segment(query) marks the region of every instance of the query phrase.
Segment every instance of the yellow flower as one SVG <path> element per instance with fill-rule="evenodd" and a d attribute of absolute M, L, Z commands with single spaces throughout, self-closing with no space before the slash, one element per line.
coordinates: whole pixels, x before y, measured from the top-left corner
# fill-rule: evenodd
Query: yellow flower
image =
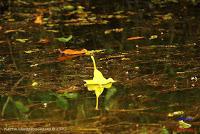
<path fill-rule="evenodd" d="M 104 78 L 103 74 L 96 68 L 96 64 L 93 56 L 91 56 L 92 62 L 93 60 L 94 70 L 94 75 L 92 80 L 83 80 L 86 82 L 85 86 L 87 87 L 89 91 L 95 91 L 96 99 L 96 108 L 94 109 L 98 110 L 98 99 L 99 97 L 102 93 L 105 87 L 106 88 L 111 88 L 112 84 L 113 83 L 117 81 L 115 81 L 111 78 L 105 79 L 107 78 Z"/>

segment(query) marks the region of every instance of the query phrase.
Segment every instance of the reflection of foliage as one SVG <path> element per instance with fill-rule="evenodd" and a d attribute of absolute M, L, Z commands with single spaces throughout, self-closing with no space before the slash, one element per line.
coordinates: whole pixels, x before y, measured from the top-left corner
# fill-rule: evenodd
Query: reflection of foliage
<path fill-rule="evenodd" d="M 68 100 L 71 99 L 71 100 L 79 98 L 78 97 L 78 93 L 70 93 L 66 92 L 62 94 L 55 93 L 51 91 L 47 91 L 49 92 L 36 93 L 39 95 L 33 95 L 37 97 L 35 99 L 33 96 L 33 101 L 37 101 L 37 102 L 39 101 L 47 103 L 54 101 L 55 101 L 57 106 L 60 108 L 65 110 L 69 108 L 69 104 Z"/>
<path fill-rule="evenodd" d="M 176 3 L 185 2 L 183 1 L 181 0 L 152 0 L 150 1 L 154 4 L 157 4 L 161 6 L 162 5 L 163 6 L 168 3 Z M 186 2 L 190 2 L 195 5 L 199 3 L 200 1 L 198 0 L 185 0 L 185 1 Z"/>
<path fill-rule="evenodd" d="M 18 110 L 23 113 L 25 113 L 29 111 L 29 108 L 24 105 L 21 101 L 15 101 L 15 105 Z"/>
<path fill-rule="evenodd" d="M 105 109 L 108 110 L 111 108 L 112 108 L 112 104 L 113 105 L 111 102 L 113 101 L 111 101 L 112 97 L 116 94 L 117 90 L 115 87 L 112 87 L 108 90 L 107 90 L 104 101 Z"/>
<path fill-rule="evenodd" d="M 12 116 L 17 113 L 19 114 L 15 115 L 19 118 L 24 118 L 28 117 L 26 116 L 29 111 L 29 107 L 24 104 L 25 103 L 20 100 L 15 101 L 15 99 L 13 97 L 9 96 L 8 95 L 7 99 L 3 105 L 2 111 L 1 112 L 1 116 L 4 117 L 5 113 L 6 112 L 10 113 L 11 111 Z"/>
<path fill-rule="evenodd" d="M 68 100 L 67 102 L 67 98 L 66 100 L 65 97 L 58 95 L 57 96 L 56 102 L 57 106 L 58 106 L 63 109 L 66 110 L 68 109 L 69 105 Z"/>
<path fill-rule="evenodd" d="M 165 4 L 169 2 L 178 3 L 178 0 L 151 0 L 152 3 L 157 4 Z"/>
<path fill-rule="evenodd" d="M 62 94 L 55 94 L 56 98 L 57 98 L 56 101 L 57 106 L 65 110 L 67 110 L 69 108 L 69 104 L 68 99 L 75 99 L 79 96 L 78 95 L 77 93 L 68 93 L 66 92 Z"/>
<path fill-rule="evenodd" d="M 13 102 L 15 107 L 16 107 L 16 108 L 18 112 L 15 113 L 19 113 L 17 115 L 18 118 L 23 118 L 24 119 L 28 118 L 28 115 L 30 114 L 28 114 L 30 110 L 28 106 L 23 103 L 22 101 L 18 100 L 19 101 L 15 101 Z"/>
<path fill-rule="evenodd" d="M 10 4 L 10 0 L 0 0 L 0 14 L 4 11 L 8 9 Z"/>
<path fill-rule="evenodd" d="M 73 100 L 78 98 L 78 94 L 76 93 L 70 93 L 66 92 L 61 94 L 55 93 L 51 91 L 46 91 L 48 92 L 38 92 L 34 93 L 26 98 L 22 97 L 18 97 L 8 96 L 8 98 L 2 103 L 3 107 L 1 112 L 1 116 L 4 117 L 11 117 L 9 116 L 20 118 L 25 118 L 30 117 L 34 109 L 34 107 L 37 109 L 37 110 L 41 109 L 46 108 L 47 104 L 52 103 L 52 102 L 58 106 L 60 108 L 64 110 L 68 110 L 66 109 L 70 108 L 70 104 L 69 100 Z M 41 107 L 36 107 L 34 106 L 40 106 Z M 6 99 L 6 96 L 5 97 Z"/>

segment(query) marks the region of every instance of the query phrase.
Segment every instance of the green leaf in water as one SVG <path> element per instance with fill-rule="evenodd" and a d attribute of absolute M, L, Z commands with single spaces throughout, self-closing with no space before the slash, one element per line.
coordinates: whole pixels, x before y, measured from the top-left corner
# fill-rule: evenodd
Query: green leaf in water
<path fill-rule="evenodd" d="M 27 42 L 29 39 L 16 39 L 16 41 L 23 43 Z"/>
<path fill-rule="evenodd" d="M 56 33 L 60 32 L 57 30 L 46 30 L 49 32 Z"/>
<path fill-rule="evenodd" d="M 34 53 L 40 51 L 39 49 L 34 49 L 30 50 L 24 51 L 27 55 L 28 54 Z"/>
<path fill-rule="evenodd" d="M 68 10 L 74 10 L 75 9 L 74 6 L 70 5 L 67 5 L 63 7 L 63 9 Z"/>
<path fill-rule="evenodd" d="M 65 38 L 66 37 L 54 38 L 57 40 L 64 43 L 69 42 L 72 38 L 74 36 L 70 35 L 69 37 Z"/>
<path fill-rule="evenodd" d="M 20 112 L 25 113 L 29 111 L 29 108 L 24 105 L 21 101 L 16 101 L 15 104 L 16 107 Z"/>
<path fill-rule="evenodd" d="M 168 113 L 168 115 L 166 116 L 171 117 L 179 115 L 183 115 L 184 113 L 184 111 L 174 111 L 176 112 Z"/>
<path fill-rule="evenodd" d="M 62 96 L 58 95 L 57 98 L 56 102 L 57 106 L 65 110 L 67 110 L 69 106 L 69 104 L 67 100 Z"/>

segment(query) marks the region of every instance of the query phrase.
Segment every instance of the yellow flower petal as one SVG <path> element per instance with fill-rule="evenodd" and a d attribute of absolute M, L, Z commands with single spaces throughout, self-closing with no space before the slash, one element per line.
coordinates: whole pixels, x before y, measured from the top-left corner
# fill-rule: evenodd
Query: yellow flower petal
<path fill-rule="evenodd" d="M 85 84 L 84 84 L 88 89 L 90 91 L 95 91 L 96 99 L 96 111 L 98 108 L 98 99 L 99 97 L 102 93 L 105 87 L 106 88 L 111 88 L 113 82 L 116 82 L 111 78 L 107 78 L 109 79 L 104 78 L 103 74 L 96 68 L 96 64 L 93 56 L 91 56 L 92 62 L 93 60 L 94 70 L 94 76 L 92 80 L 83 80 L 87 83 Z"/>

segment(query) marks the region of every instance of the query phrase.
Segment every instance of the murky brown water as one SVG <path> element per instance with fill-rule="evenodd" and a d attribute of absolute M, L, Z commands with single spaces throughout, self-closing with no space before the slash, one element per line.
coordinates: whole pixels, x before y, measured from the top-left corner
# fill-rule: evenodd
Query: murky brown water
<path fill-rule="evenodd" d="M 77 8 L 77 3 L 71 4 L 76 8 L 72 10 L 62 5 L 68 5 L 72 2 L 33 2 L 16 2 L 16 7 L 12 7 L 10 12 L 5 12 L 0 19 L 0 88 L 1 100 L 0 104 L 1 114 L 1 132 L 10 131 L 18 132 L 20 128 L 28 128 L 23 131 L 43 131 L 51 133 L 57 133 L 64 130 L 68 133 L 139 133 L 143 134 L 150 133 L 163 133 L 163 134 L 180 132 L 199 133 L 200 105 L 199 101 L 200 91 L 199 93 L 200 85 L 199 78 L 200 76 L 199 37 L 200 25 L 199 20 L 200 16 L 196 12 L 197 9 L 185 9 L 182 13 L 169 9 L 159 9 L 155 8 L 143 9 L 138 5 L 133 10 L 125 9 L 123 5 L 117 7 L 109 6 L 103 2 L 93 7 L 93 3 L 83 3 L 86 9 Z M 111 77 L 116 81 L 111 89 L 105 90 L 99 99 L 99 110 L 95 111 L 95 95 L 91 92 L 87 91 L 83 80 L 93 78 L 93 66 L 90 56 L 82 55 L 73 58 L 65 55 L 61 62 L 62 53 L 61 55 L 58 49 L 84 49 L 91 50 L 95 50 L 99 49 L 104 51 L 94 54 L 97 64 L 98 69 L 103 73 L 106 78 Z M 178 120 L 191 117 L 187 123 L 191 124 L 190 129 L 183 129 L 179 128 Z M 60 42 L 55 38 L 66 37 L 70 35 L 74 37 L 67 43 Z M 175 115 L 171 118 L 167 114 L 182 110 L 183 114 Z M 36 18 L 41 19 L 41 23 L 36 23 Z M 35 130 L 30 130 L 30 128 L 35 128 Z"/>

